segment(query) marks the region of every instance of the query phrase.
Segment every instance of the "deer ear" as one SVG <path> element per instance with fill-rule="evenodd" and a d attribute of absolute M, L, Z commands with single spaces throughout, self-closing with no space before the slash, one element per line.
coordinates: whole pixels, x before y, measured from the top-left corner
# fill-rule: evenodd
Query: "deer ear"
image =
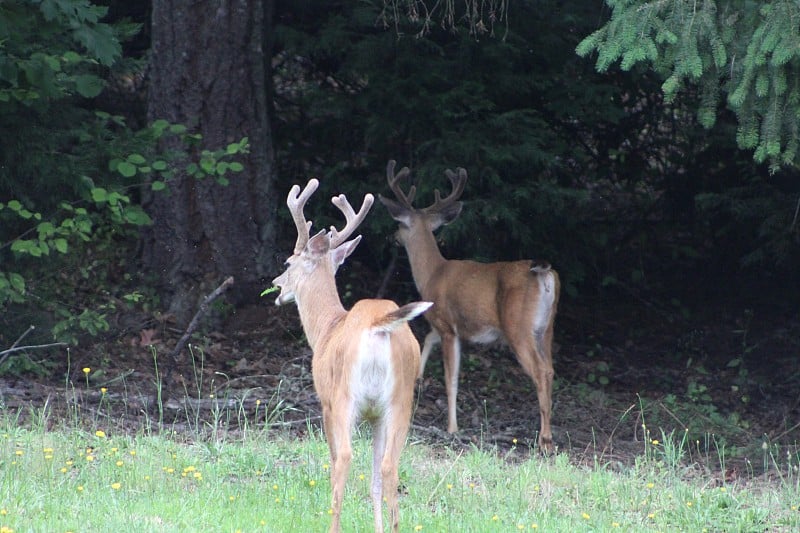
<path fill-rule="evenodd" d="M 443 225 L 449 224 L 457 218 L 463 207 L 463 202 L 458 201 L 448 205 L 438 212 L 433 219 L 432 230 L 434 230 Z"/>
<path fill-rule="evenodd" d="M 409 209 L 397 202 L 379 194 L 378 197 L 380 202 L 386 207 L 393 219 L 407 227 L 411 226 L 410 225 Z"/>
<path fill-rule="evenodd" d="M 361 234 L 353 239 L 342 244 L 335 249 L 331 250 L 331 257 L 335 268 L 337 269 L 344 261 L 355 249 L 359 243 L 362 237 Z"/>
<path fill-rule="evenodd" d="M 322 230 L 309 240 L 306 246 L 306 251 L 313 256 L 321 256 L 328 252 L 330 247 L 330 239 L 325 230 Z"/>

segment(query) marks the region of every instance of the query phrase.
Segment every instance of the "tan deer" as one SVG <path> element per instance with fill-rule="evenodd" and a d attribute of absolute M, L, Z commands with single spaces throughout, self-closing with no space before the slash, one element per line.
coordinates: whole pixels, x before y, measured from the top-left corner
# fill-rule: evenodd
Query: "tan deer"
<path fill-rule="evenodd" d="M 382 497 L 387 503 L 392 531 L 399 531 L 398 464 L 410 423 L 415 384 L 420 362 L 420 347 L 407 322 L 427 310 L 433 304 L 419 301 L 400 307 L 390 300 L 365 299 L 358 302 L 347 312 L 342 305 L 335 283 L 335 272 L 356 247 L 362 236 L 346 241 L 364 219 L 373 202 L 372 194 L 366 195 L 357 215 L 343 194 L 331 200 L 346 216 L 346 226 L 340 233 L 332 226 L 330 232 L 321 231 L 309 239 L 312 222 L 306 221 L 303 212 L 305 203 L 318 186 L 318 181 L 312 178 L 301 193 L 298 185 L 294 185 L 286 199 L 298 233 L 293 255 L 286 261 L 287 270 L 272 282 L 281 289 L 275 305 L 296 302 L 303 328 L 313 353 L 312 362 L 313 383 L 322 405 L 323 428 L 331 454 L 332 518 L 330 532 L 340 532 L 341 507 L 352 456 L 351 435 L 353 428 L 362 418 L 371 422 L 373 433 L 373 456 L 371 490 L 375 531 L 383 532 Z"/>
<path fill-rule="evenodd" d="M 462 202 L 458 201 L 465 187 L 468 172 L 460 167 L 457 172 L 445 171 L 452 185 L 452 192 L 444 200 L 436 189 L 434 204 L 423 209 L 415 209 L 412 204 L 416 190 L 412 185 L 406 195 L 398 183 L 411 173 L 406 166 L 395 176 L 395 161 L 389 161 L 387 168 L 388 184 L 398 201 L 379 196 L 380 200 L 399 224 L 396 239 L 407 251 L 415 284 L 423 299 L 435 304 L 425 316 L 433 330 L 426 336 L 421 356 L 420 378 L 429 354 L 436 343 L 442 343 L 448 409 L 448 432 L 458 432 L 456 403 L 461 355 L 461 339 L 482 344 L 502 339 L 510 345 L 523 369 L 533 379 L 537 392 L 541 423 L 538 441 L 541 451 L 549 454 L 553 449 L 551 428 L 552 386 L 554 373 L 552 359 L 552 338 L 560 287 L 558 274 L 546 262 L 526 261 L 485 263 L 463 260 L 446 260 L 440 252 L 434 234 L 438 228 L 453 221 L 462 210 Z"/>

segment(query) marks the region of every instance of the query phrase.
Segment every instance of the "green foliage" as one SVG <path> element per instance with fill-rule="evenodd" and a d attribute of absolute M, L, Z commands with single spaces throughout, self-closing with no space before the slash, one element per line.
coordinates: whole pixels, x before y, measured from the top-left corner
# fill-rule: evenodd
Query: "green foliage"
<path fill-rule="evenodd" d="M 795 1 L 779 0 L 764 3 L 717 0 L 698 2 L 687 0 L 667 2 L 618 0 L 606 0 L 612 11 L 610 20 L 583 40 L 575 49 L 581 57 L 597 52 L 595 63 L 598 71 L 604 72 L 617 62 L 624 71 L 640 63 L 648 64 L 665 78 L 662 89 L 667 101 L 674 101 L 679 92 L 686 90 L 687 83 L 699 86 L 702 94 L 697 111 L 698 121 L 708 129 L 714 125 L 721 91 L 727 94 L 727 104 L 736 113 L 739 123 L 736 139 L 741 148 L 754 150 L 754 159 L 759 162 L 768 161 L 773 172 L 783 165 L 797 165 L 800 117 L 800 27 L 796 22 L 800 14 L 800 7 Z"/>
<path fill-rule="evenodd" d="M 38 105 L 37 101 L 55 100 L 74 95 L 89 98 L 99 95 L 105 83 L 97 66 L 108 67 L 121 57 L 121 46 L 115 28 L 101 21 L 108 8 L 94 5 L 85 0 L 44 0 L 40 2 L 10 0 L 3 2 L 0 12 L 0 103 Z"/>
<path fill-rule="evenodd" d="M 597 161 L 591 142 L 575 141 L 601 122 L 613 123 L 625 115 L 614 96 L 619 91 L 602 81 L 588 87 L 578 87 L 571 81 L 577 78 L 600 80 L 590 69 L 571 60 L 577 39 L 574 28 L 588 25 L 590 8 L 577 1 L 560 8 L 554 1 L 546 8 L 518 5 L 503 34 L 479 40 L 465 27 L 446 29 L 407 18 L 401 9 L 386 29 L 373 24 L 386 15 L 368 3 L 348 2 L 343 10 L 318 1 L 278 5 L 278 10 L 291 13 L 292 26 L 277 27 L 279 88 L 276 139 L 279 162 L 294 161 L 294 165 L 281 168 L 279 176 L 320 175 L 323 190 L 386 193 L 385 166 L 389 158 L 412 168 L 419 206 L 433 200 L 433 190 L 449 187 L 443 170 L 463 166 L 469 173 L 464 210 L 456 223 L 442 230 L 441 236 L 448 256 L 488 259 L 551 258 L 563 276 L 566 290 L 573 292 L 588 273 L 595 238 L 585 232 L 588 194 L 575 187 L 577 178 Z M 370 258 L 383 259 L 390 244 L 384 236 L 392 233 L 394 224 L 384 212 L 368 218 L 369 230 L 363 233 L 370 249 L 385 251 Z M 293 91 L 280 92 L 289 84 Z"/>
<path fill-rule="evenodd" d="M 79 333 L 98 334 L 108 329 L 108 314 L 117 308 L 116 298 L 133 294 L 136 288 L 107 286 L 109 264 L 123 259 L 117 257 L 120 243 L 136 236 L 135 228 L 151 223 L 140 204 L 140 188 L 144 181 L 157 191 L 167 188 L 177 164 L 187 159 L 187 149 L 198 142 L 200 137 L 186 133 L 186 127 L 161 121 L 135 132 L 127 126 L 128 118 L 98 109 L 95 101 L 86 100 L 100 95 L 122 53 L 121 40 L 133 36 L 140 27 L 124 21 L 113 25 L 102 21 L 109 9 L 83 0 L 46 0 L 38 2 L 12 1 L 0 4 L 0 145 L 0 310 L 6 327 L 14 316 L 49 314 L 53 335 L 59 340 L 77 342 Z M 198 178 L 211 173 L 222 184 L 243 167 L 235 158 L 248 149 L 246 138 L 221 150 L 200 153 Z M 156 153 L 156 141 L 168 135 L 176 137 L 176 153 Z M 92 259 L 76 265 L 70 254 L 101 255 L 109 262 L 100 269 Z M 58 268 L 68 265 L 73 276 L 67 276 Z"/>

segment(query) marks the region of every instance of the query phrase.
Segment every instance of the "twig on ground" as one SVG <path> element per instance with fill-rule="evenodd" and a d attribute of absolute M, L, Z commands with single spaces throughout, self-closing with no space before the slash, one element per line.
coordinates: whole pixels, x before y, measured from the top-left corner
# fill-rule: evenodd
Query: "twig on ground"
<path fill-rule="evenodd" d="M 212 292 L 207 296 L 201 304 L 199 309 L 190 322 L 182 337 L 178 341 L 172 351 L 169 355 L 167 365 L 167 370 L 163 383 L 168 384 L 178 356 L 199 324 L 200 320 L 207 312 L 212 302 L 231 286 L 234 282 L 234 278 L 231 276 L 226 279 Z"/>
<path fill-rule="evenodd" d="M 7 349 L 0 352 L 0 364 L 2 364 L 9 355 L 14 352 L 27 350 L 48 348 L 58 346 L 66 346 L 66 343 L 60 342 L 38 345 L 18 346 L 21 341 L 32 331 L 36 328 L 31 324 L 25 332 L 21 334 L 15 342 Z"/>

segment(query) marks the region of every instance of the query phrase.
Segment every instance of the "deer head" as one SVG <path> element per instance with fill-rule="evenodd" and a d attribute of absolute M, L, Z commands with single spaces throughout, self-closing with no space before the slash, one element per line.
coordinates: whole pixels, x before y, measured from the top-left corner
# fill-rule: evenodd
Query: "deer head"
<path fill-rule="evenodd" d="M 396 165 L 395 160 L 389 160 L 387 167 L 387 179 L 390 189 L 394 193 L 397 200 L 393 200 L 379 195 L 379 199 L 387 208 L 390 214 L 400 225 L 396 238 L 401 245 L 407 245 L 411 235 L 420 232 L 433 232 L 443 225 L 451 223 L 460 214 L 463 204 L 459 199 L 464 190 L 467 179 L 466 169 L 458 168 L 456 173 L 448 168 L 445 173 L 451 183 L 452 189 L 449 195 L 442 200 L 439 189 L 434 190 L 435 199 L 434 203 L 427 207 L 419 209 L 414 208 L 412 204 L 416 191 L 416 187 L 412 185 L 409 189 L 408 193 L 404 193 L 400 185 L 401 181 L 410 175 L 409 167 L 403 167 L 396 175 L 394 170 Z"/>
<path fill-rule="evenodd" d="M 312 178 L 301 192 L 299 185 L 293 185 L 287 198 L 287 205 L 294 220 L 298 235 L 293 254 L 285 261 L 286 271 L 272 281 L 281 290 L 275 301 L 276 305 L 281 305 L 295 301 L 313 279 L 313 274 L 318 271 L 327 278 L 332 278 L 338 268 L 355 249 L 361 239 L 360 235 L 347 242 L 347 240 L 363 221 L 374 202 L 374 196 L 367 194 L 357 214 L 343 194 L 332 198 L 332 203 L 345 214 L 346 222 L 345 226 L 340 232 L 333 225 L 328 232 L 322 230 L 312 237 L 309 237 L 313 221 L 307 221 L 304 214 L 304 206 L 319 184 L 318 180 Z"/>

